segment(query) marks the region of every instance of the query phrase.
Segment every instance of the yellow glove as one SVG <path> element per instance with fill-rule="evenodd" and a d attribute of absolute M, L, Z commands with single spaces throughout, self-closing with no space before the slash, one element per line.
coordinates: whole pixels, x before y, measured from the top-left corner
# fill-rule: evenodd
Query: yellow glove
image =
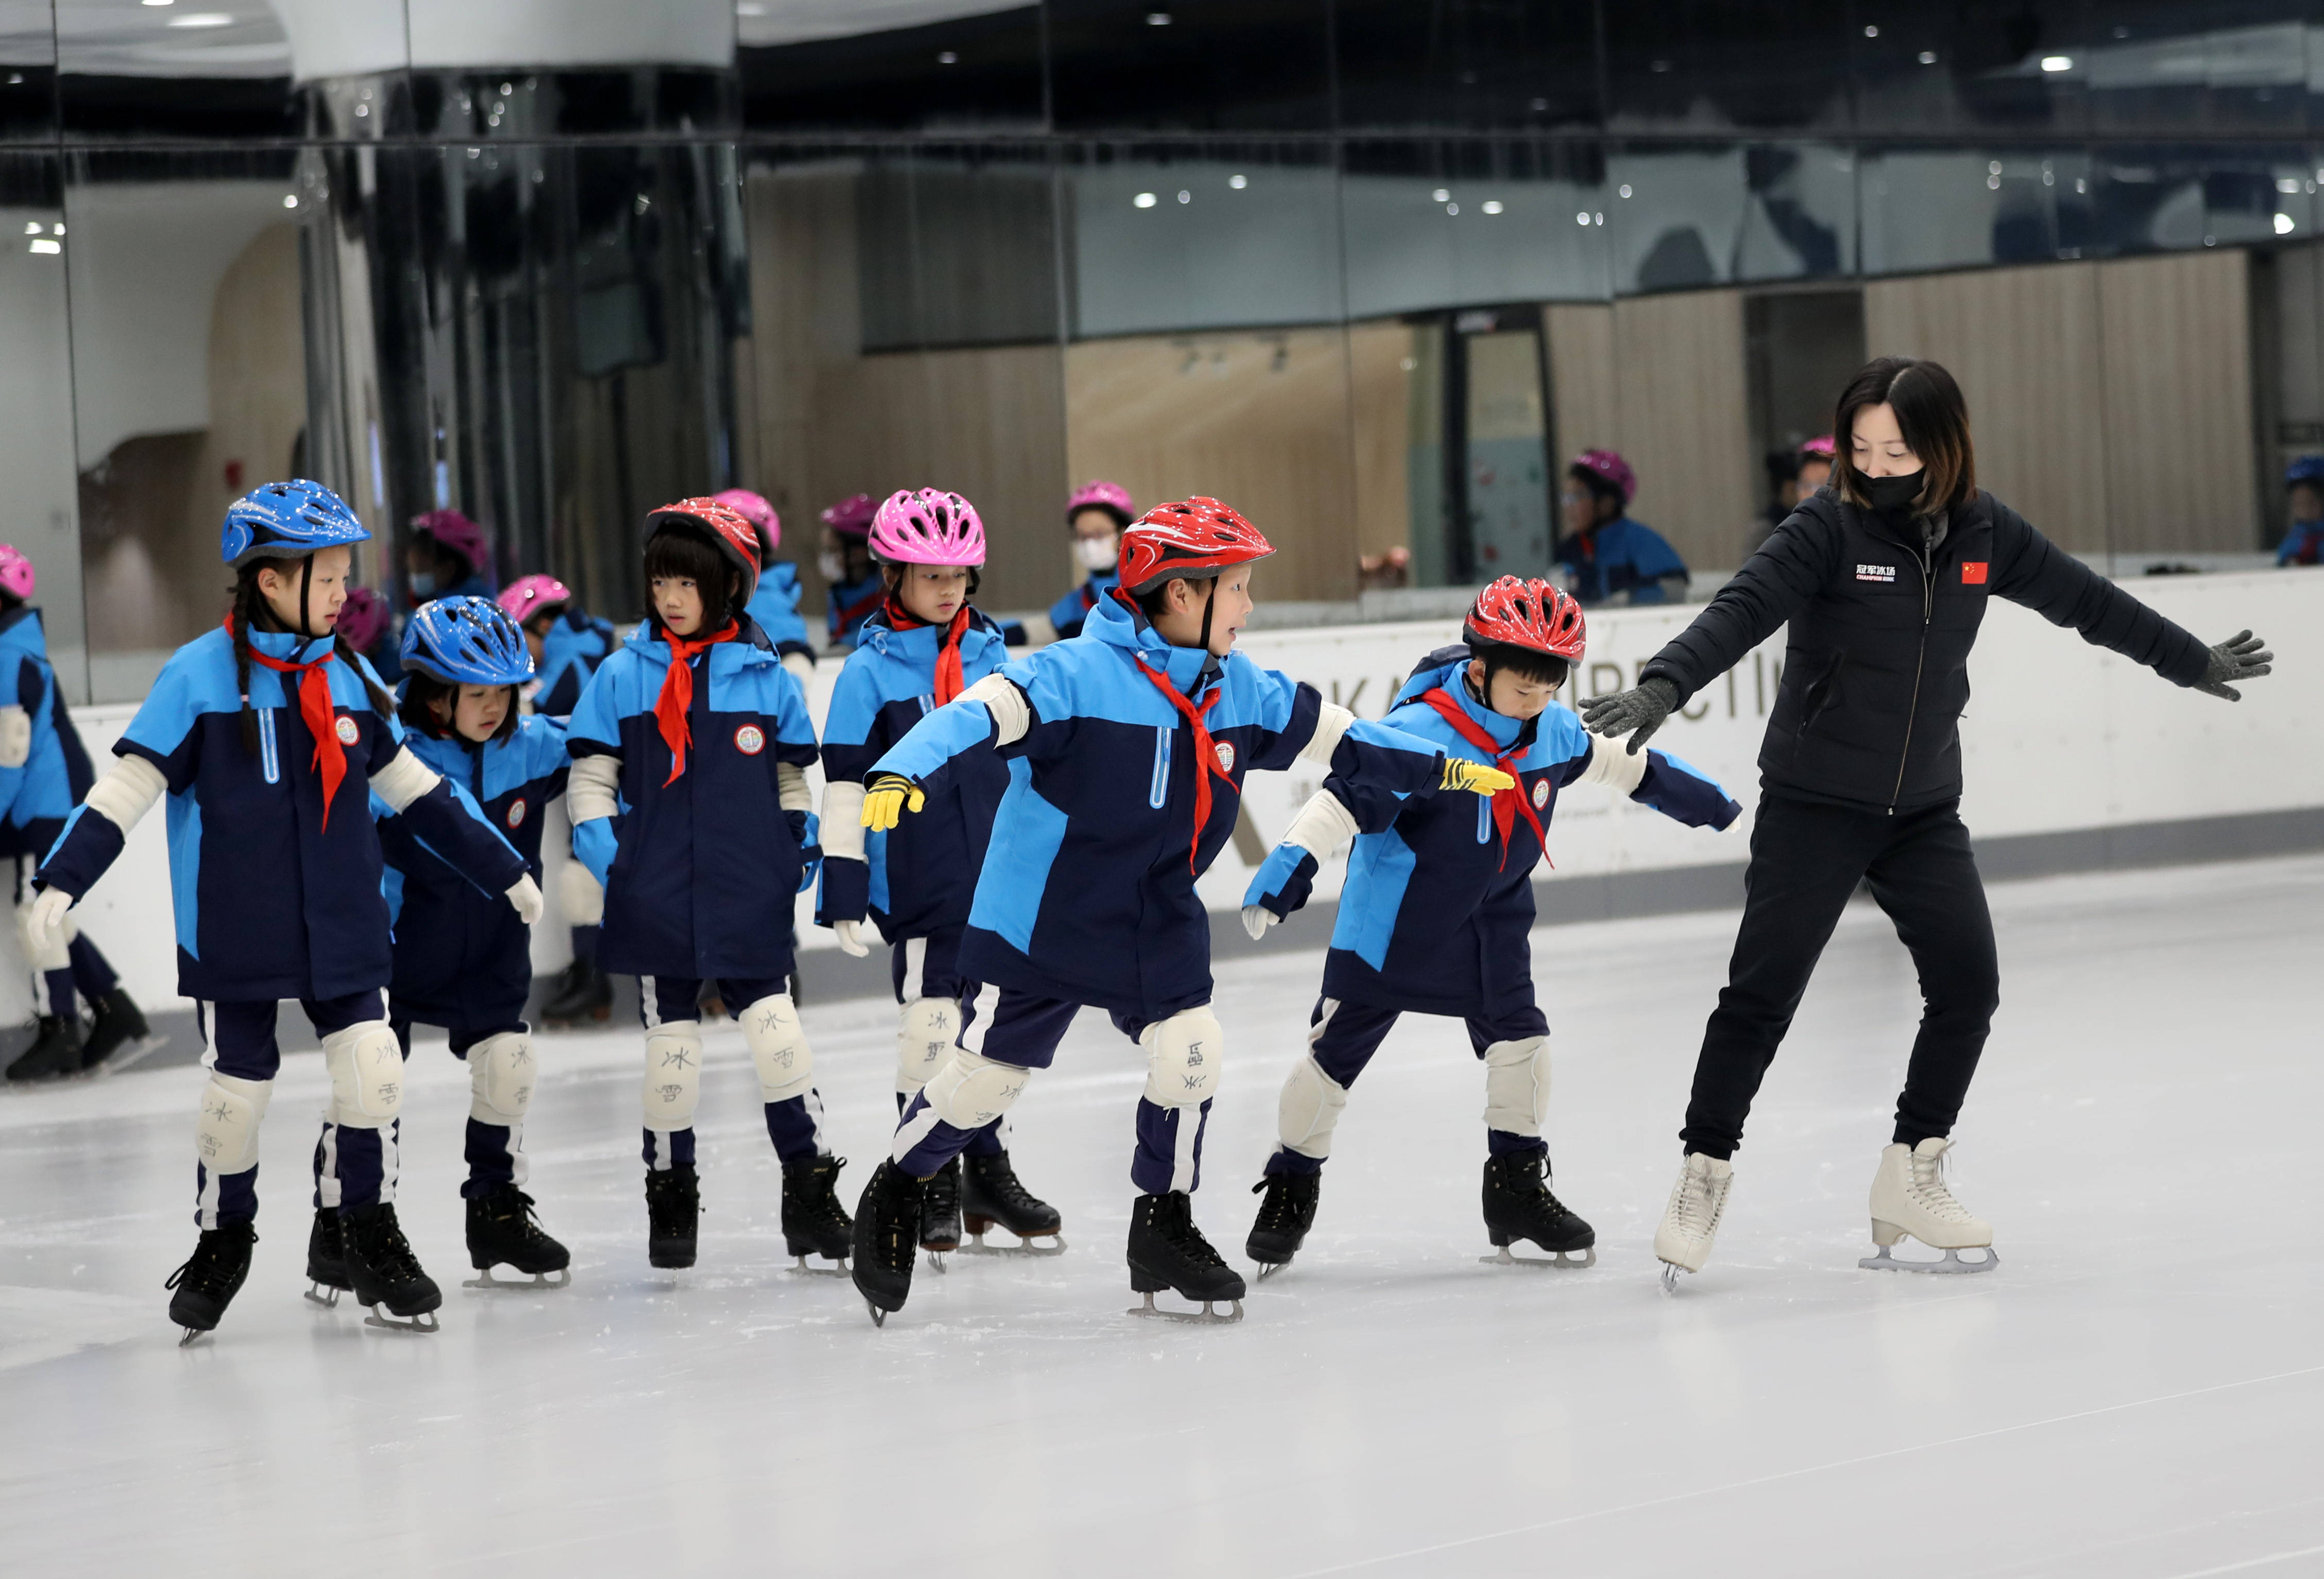
<path fill-rule="evenodd" d="M 1508 774 L 1492 767 L 1448 755 L 1445 760 L 1440 788 L 1448 790 L 1463 790 L 1488 796 L 1514 787 L 1516 780 Z"/>
<path fill-rule="evenodd" d="M 862 826 L 874 831 L 888 831 L 897 826 L 904 811 L 918 812 L 925 805 L 925 791 L 901 775 L 889 773 L 881 775 L 867 790 L 860 819 Z"/>

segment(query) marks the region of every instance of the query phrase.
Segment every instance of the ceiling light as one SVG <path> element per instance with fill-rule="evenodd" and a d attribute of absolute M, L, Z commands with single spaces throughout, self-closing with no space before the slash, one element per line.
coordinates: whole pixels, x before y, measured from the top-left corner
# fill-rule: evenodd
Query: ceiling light
<path fill-rule="evenodd" d="M 1504 204 L 1499 200 L 1487 200 L 1481 206 L 1482 212 L 1488 215 L 1498 215 L 1504 212 Z"/>
<path fill-rule="evenodd" d="M 1156 11 L 1148 13 L 1145 19 L 1148 25 L 1155 27 L 1161 27 L 1170 25 L 1173 19 L 1168 12 Z"/>
<path fill-rule="evenodd" d="M 2273 223 L 2274 233 L 2280 235 L 2289 234 L 2295 228 L 2295 221 L 2289 214 L 2279 212 L 2274 215 Z"/>
<path fill-rule="evenodd" d="M 1939 58 L 1936 52 L 1932 51 L 1923 51 L 1917 57 L 1919 62 L 1924 66 L 1936 64 Z"/>
<path fill-rule="evenodd" d="M 1618 187 L 1618 191 L 1620 198 L 1627 199 L 1633 196 L 1633 188 L 1628 184 L 1625 183 Z"/>
<path fill-rule="evenodd" d="M 2040 69 L 2046 73 L 2059 73 L 2071 70 L 2074 63 L 2071 57 L 2063 55 L 2044 56 L 2040 62 Z"/>
<path fill-rule="evenodd" d="M 1438 188 L 1433 190 L 1431 194 L 1431 199 L 1433 202 L 1443 203 L 1450 201 L 1451 196 L 1448 189 Z"/>
<path fill-rule="evenodd" d="M 1457 202 L 1446 204 L 1446 211 L 1449 216 L 1457 216 L 1461 209 Z"/>
<path fill-rule="evenodd" d="M 282 206 L 287 209 L 296 209 L 299 206 L 299 198 L 294 194 L 286 194 L 282 201 Z"/>
<path fill-rule="evenodd" d="M 1868 39 L 1879 37 L 1879 28 L 1876 25 L 1868 24 L 1864 29 L 1864 35 Z"/>
<path fill-rule="evenodd" d="M 1139 192 L 1133 199 L 1133 206 L 1142 209 L 1153 208 L 1157 202 L 1157 195 L 1152 191 Z"/>
<path fill-rule="evenodd" d="M 174 0 L 142 0 L 143 5 L 149 7 L 159 7 L 171 5 Z"/>
<path fill-rule="evenodd" d="M 174 29 L 204 29 L 231 26 L 236 19 L 231 14 L 217 13 L 194 13 L 171 18 L 165 25 Z"/>
<path fill-rule="evenodd" d="M 767 8 L 765 5 L 758 3 L 754 0 L 743 0 L 735 6 L 736 14 L 741 17 L 752 18 L 764 17 L 767 14 Z"/>
<path fill-rule="evenodd" d="M 35 221 L 27 223 L 25 234 L 32 235 L 43 234 L 43 226 L 40 223 Z"/>
<path fill-rule="evenodd" d="M 1182 205 L 1191 203 L 1191 191 L 1182 189 L 1176 194 L 1176 199 Z"/>
<path fill-rule="evenodd" d="M 1246 189 L 1249 183 L 1247 176 L 1239 173 L 1231 175 L 1229 179 L 1228 183 L 1231 189 L 1240 190 Z"/>
<path fill-rule="evenodd" d="M 31 241 L 27 245 L 30 253 L 41 254 L 56 254 L 61 253 L 61 243 L 51 239 L 42 238 Z"/>
<path fill-rule="evenodd" d="M 1591 215 L 1585 211 L 1577 213 L 1577 223 L 1582 226 L 1586 226 L 1591 224 Z"/>
<path fill-rule="evenodd" d="M 950 65 L 957 63 L 959 57 L 956 51 L 945 51 L 939 52 L 936 58 L 939 64 L 945 65 Z"/>

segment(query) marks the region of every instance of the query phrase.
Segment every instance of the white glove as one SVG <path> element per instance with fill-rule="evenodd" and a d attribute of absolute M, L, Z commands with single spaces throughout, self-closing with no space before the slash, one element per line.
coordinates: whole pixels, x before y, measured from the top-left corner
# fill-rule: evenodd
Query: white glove
<path fill-rule="evenodd" d="M 808 685 L 815 672 L 815 660 L 807 654 L 792 650 L 783 654 L 780 660 L 781 666 L 794 677 L 803 688 Z"/>
<path fill-rule="evenodd" d="M 1260 941 L 1268 928 L 1279 923 L 1281 919 L 1260 905 L 1250 905 L 1242 908 L 1240 914 L 1243 927 L 1249 936 L 1255 941 Z"/>
<path fill-rule="evenodd" d="M 66 913 L 75 902 L 75 897 L 54 886 L 42 891 L 32 901 L 26 914 L 24 926 L 35 956 L 46 954 Z"/>
<path fill-rule="evenodd" d="M 28 760 L 32 735 L 32 721 L 26 709 L 19 705 L 0 706 L 0 768 L 11 769 L 23 767 Z"/>
<path fill-rule="evenodd" d="M 860 925 L 857 920 L 842 919 L 833 923 L 833 929 L 841 950 L 854 957 L 866 957 L 870 951 L 868 946 L 857 937 Z"/>
<path fill-rule="evenodd" d="M 529 926 L 538 921 L 544 910 L 544 900 L 540 890 L 528 873 L 507 891 L 505 896 L 522 921 Z"/>

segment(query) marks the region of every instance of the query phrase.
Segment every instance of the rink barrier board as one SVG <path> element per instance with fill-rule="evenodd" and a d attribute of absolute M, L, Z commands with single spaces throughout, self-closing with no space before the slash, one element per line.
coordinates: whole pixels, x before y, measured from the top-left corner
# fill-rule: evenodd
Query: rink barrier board
<path fill-rule="evenodd" d="M 2324 569 L 2132 579 L 2128 590 L 2212 642 L 2249 625 L 2271 640 L 2278 670 L 2235 706 L 2182 690 L 2006 603 L 1991 606 L 1971 663 L 1972 698 L 1963 722 L 1967 819 L 1988 877 L 2313 849 L 2324 794 Z M 1781 670 L 1781 631 L 1675 714 L 1653 742 L 1720 779 L 1747 808 L 1729 832 L 1684 828 L 1646 808 L 1584 786 L 1561 795 L 1549 841 L 1555 869 L 1538 874 L 1545 919 L 1591 919 L 1734 904 L 1757 794 L 1756 755 Z M 163 823 L 157 810 L 132 832 L 122 859 L 81 906 L 82 919 L 180 1053 L 192 1044 L 190 1002 L 177 996 Z M 1361 717 L 1379 718 L 1418 658 L 1458 639 L 1457 621 L 1423 621 L 1250 633 L 1241 645 L 1256 660 L 1307 680 Z M 1235 837 L 1198 886 L 1225 956 L 1250 948 L 1236 915 L 1250 873 L 1323 776 L 1304 762 L 1292 772 L 1252 775 Z M 1574 693 L 1585 697 L 1633 682 L 1640 666 L 1698 611 L 1685 605 L 1594 612 Z M 850 959 L 812 921 L 812 894 L 798 900 L 802 983 L 809 1001 L 888 993 L 886 958 Z M 546 920 L 534 930 L 536 984 L 570 960 L 558 893 L 567 855 L 561 804 L 544 830 Z M 1276 931 L 1288 946 L 1318 946 L 1328 934 L 1345 862 L 1319 873 L 1310 915 Z M 31 987 L 13 928 L 0 928 L 0 1026 L 29 1017 Z M 75 709 L 76 723 L 100 766 L 136 708 L 134 703 Z M 811 711 L 819 722 L 839 665 L 825 660 L 808 688 Z M 294 1006 L 284 1047 L 313 1044 Z"/>

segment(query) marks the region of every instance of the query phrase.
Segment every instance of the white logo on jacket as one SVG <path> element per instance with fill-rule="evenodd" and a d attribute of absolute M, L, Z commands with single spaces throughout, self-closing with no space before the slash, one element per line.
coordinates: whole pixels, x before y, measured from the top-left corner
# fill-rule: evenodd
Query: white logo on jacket
<path fill-rule="evenodd" d="M 1896 567 L 1859 564 L 1856 568 L 1856 578 L 1862 581 L 1888 582 L 1893 583 L 1896 577 Z"/>
<path fill-rule="evenodd" d="M 338 740 L 345 745 L 355 745 L 359 738 L 359 725 L 351 716 L 342 716 L 337 719 L 335 732 Z"/>
<path fill-rule="evenodd" d="M 746 755 L 757 755 L 763 750 L 765 745 L 765 737 L 762 730 L 755 725 L 745 724 L 737 728 L 733 739 L 733 743 L 739 752 Z"/>

